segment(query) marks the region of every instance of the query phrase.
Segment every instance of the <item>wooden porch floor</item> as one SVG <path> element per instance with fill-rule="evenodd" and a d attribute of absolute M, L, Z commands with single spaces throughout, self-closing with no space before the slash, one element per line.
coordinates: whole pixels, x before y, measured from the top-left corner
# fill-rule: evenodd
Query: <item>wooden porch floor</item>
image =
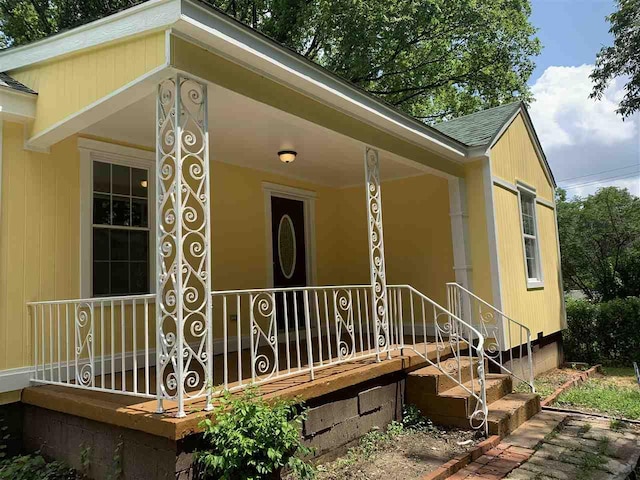
<path fill-rule="evenodd" d="M 179 419 L 175 417 L 177 406 L 175 402 L 164 401 L 165 413 L 159 414 L 155 413 L 157 404 L 156 400 L 142 399 L 130 396 L 54 385 L 40 385 L 30 387 L 24 390 L 22 396 L 23 403 L 118 426 L 142 431 L 154 435 L 176 440 L 200 431 L 198 424 L 209 414 L 203 410 L 205 404 L 204 399 L 186 402 L 185 407 L 188 416 Z M 428 364 L 425 360 L 411 349 L 405 348 L 402 355 L 399 351 L 393 352 L 391 360 L 376 362 L 375 356 L 345 363 L 317 368 L 313 382 L 308 373 L 296 374 L 260 385 L 260 391 L 268 398 L 273 397 L 298 398 L 308 400 L 391 373 L 414 370 Z M 428 343 L 426 347 L 429 359 L 436 360 L 437 353 L 435 344 Z M 222 363 L 216 355 L 214 379 L 221 378 Z M 425 352 L 425 344 L 416 344 L 419 351 Z M 450 351 L 447 346 L 442 355 L 448 355 Z"/>

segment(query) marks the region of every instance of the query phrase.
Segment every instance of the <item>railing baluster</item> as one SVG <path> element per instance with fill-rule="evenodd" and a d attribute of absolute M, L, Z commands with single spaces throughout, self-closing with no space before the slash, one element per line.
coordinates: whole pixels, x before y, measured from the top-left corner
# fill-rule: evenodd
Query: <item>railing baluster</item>
<path fill-rule="evenodd" d="M 322 335 L 320 314 L 319 307 L 318 293 L 317 290 L 314 290 L 315 306 L 315 311 L 317 332 L 318 350 L 318 354 L 320 363 L 320 367 L 324 365 L 323 358 Z"/>
<path fill-rule="evenodd" d="M 254 296 L 252 293 L 249 298 L 250 314 L 250 352 L 251 370 L 251 374 L 252 382 L 255 382 L 256 373 L 255 368 L 255 361 L 256 353 L 254 347 L 254 332 L 253 334 L 255 324 L 254 303 Z"/>
<path fill-rule="evenodd" d="M 90 346 L 90 363 L 91 383 L 91 387 L 95 386 L 95 331 L 94 306 L 93 301 L 90 304 L 90 333 L 91 337 Z"/>
<path fill-rule="evenodd" d="M 364 294 L 365 316 L 366 325 L 367 339 L 367 349 L 369 353 L 372 349 L 371 344 L 371 333 L 369 317 L 369 308 L 370 306 L 368 300 L 368 292 L 367 294 L 368 288 L 363 289 Z"/>
<path fill-rule="evenodd" d="M 223 320 L 223 380 L 224 390 L 228 389 L 228 349 L 227 345 L 228 339 L 227 307 L 227 297 L 225 294 L 222 298 L 223 302 L 223 314 L 222 312 Z"/>
<path fill-rule="evenodd" d="M 314 367 L 314 362 L 312 340 L 311 331 L 310 312 L 308 294 L 308 290 L 303 290 L 304 296 L 305 322 L 306 333 L 307 341 L 307 361 L 309 366 L 310 372 L 310 376 L 311 380 L 315 380 Z"/>
<path fill-rule="evenodd" d="M 428 354 L 427 345 L 428 345 L 427 338 L 427 331 L 426 318 L 425 303 L 424 299 L 421 299 L 422 322 L 423 324 L 423 332 L 424 352 L 424 356 L 428 358 Z"/>
<path fill-rule="evenodd" d="M 66 330 L 65 335 L 66 333 L 66 367 L 67 383 L 70 383 L 70 364 L 69 331 L 69 304 L 65 303 Z"/>
<path fill-rule="evenodd" d="M 410 312 L 412 331 L 412 335 L 413 347 L 415 350 L 416 342 L 415 319 L 414 314 L 414 306 L 413 293 L 414 292 L 410 291 Z"/>
<path fill-rule="evenodd" d="M 56 303 L 56 321 L 57 353 L 58 373 L 57 377 L 59 382 L 62 382 L 61 365 L 61 342 L 60 319 L 60 305 Z"/>
<path fill-rule="evenodd" d="M 323 293 L 324 295 L 325 321 L 326 327 L 327 339 L 327 343 L 329 359 L 329 365 L 333 362 L 332 350 L 331 333 L 330 328 L 329 311 L 327 293 L 325 289 Z"/>
<path fill-rule="evenodd" d="M 34 343 L 33 351 L 34 355 L 34 376 L 37 381 L 39 375 L 38 354 L 38 327 L 37 306 L 27 305 L 27 312 L 31 313 L 31 320 L 33 325 Z"/>
<path fill-rule="evenodd" d="M 133 389 L 134 393 L 138 393 L 138 384 L 137 379 L 138 371 L 137 364 L 138 366 L 137 357 L 137 308 L 136 299 L 133 299 L 132 304 L 132 312 L 133 316 L 132 325 L 132 345 L 133 367 L 132 371 Z"/>
<path fill-rule="evenodd" d="M 105 356 L 104 339 L 105 335 L 104 326 L 104 301 L 100 301 L 100 342 L 101 348 L 100 346 L 101 366 L 101 388 L 105 388 Z"/>
<path fill-rule="evenodd" d="M 356 299 L 357 305 L 359 333 L 360 347 L 360 352 L 364 352 L 363 339 L 362 322 L 362 318 L 360 298 L 360 290 L 356 288 Z"/>
<path fill-rule="evenodd" d="M 289 322 L 287 309 L 286 298 L 286 292 L 281 292 L 283 299 L 283 315 L 285 335 L 285 350 L 286 358 L 287 372 L 290 373 L 291 371 L 290 347 L 289 328 Z"/>
<path fill-rule="evenodd" d="M 145 383 L 145 394 L 149 395 L 150 391 L 150 376 L 149 369 L 150 371 L 149 344 L 149 305 L 148 300 L 146 297 L 144 300 L 144 309 L 145 313 L 144 320 L 144 335 L 145 357 L 145 371 L 144 375 Z"/>
<path fill-rule="evenodd" d="M 238 382 L 240 386 L 243 384 L 242 379 L 242 344 L 241 321 L 241 295 L 236 293 L 237 324 L 236 328 L 237 342 L 237 368 Z"/>
<path fill-rule="evenodd" d="M 121 390 L 126 392 L 126 376 L 125 353 L 126 348 L 125 341 L 126 330 L 125 325 L 125 307 L 124 300 L 121 300 L 120 304 L 121 322 L 121 353 Z"/>
<path fill-rule="evenodd" d="M 110 305 L 110 318 L 111 336 L 110 340 L 111 352 L 111 389 L 115 390 L 116 379 L 115 370 L 115 312 L 115 304 L 113 300 L 111 300 Z M 156 373 L 160 379 L 160 375 L 158 372 L 159 364 L 156 367 Z M 155 347 L 160 348 L 159 344 Z"/>
<path fill-rule="evenodd" d="M 49 366 L 50 380 L 53 381 L 54 379 L 54 372 L 53 368 L 54 362 L 54 341 L 53 343 L 54 338 L 53 329 L 54 329 L 53 324 L 53 306 L 51 303 L 49 306 L 49 335 L 48 333 L 49 339 Z"/>
<path fill-rule="evenodd" d="M 297 360 L 298 370 L 301 370 L 301 356 L 300 349 L 299 326 L 298 304 L 296 296 L 296 290 L 292 291 L 294 314 L 294 320 L 295 324 L 294 324 L 296 339 L 296 356 Z"/>

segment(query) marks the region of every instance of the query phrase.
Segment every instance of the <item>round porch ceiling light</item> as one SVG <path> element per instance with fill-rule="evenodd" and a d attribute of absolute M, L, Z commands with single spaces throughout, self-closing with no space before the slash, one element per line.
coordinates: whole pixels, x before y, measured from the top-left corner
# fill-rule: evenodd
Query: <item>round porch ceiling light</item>
<path fill-rule="evenodd" d="M 296 159 L 297 153 L 296 151 L 290 150 L 283 150 L 278 152 L 278 156 L 281 162 L 286 163 L 286 164 L 291 163 Z"/>

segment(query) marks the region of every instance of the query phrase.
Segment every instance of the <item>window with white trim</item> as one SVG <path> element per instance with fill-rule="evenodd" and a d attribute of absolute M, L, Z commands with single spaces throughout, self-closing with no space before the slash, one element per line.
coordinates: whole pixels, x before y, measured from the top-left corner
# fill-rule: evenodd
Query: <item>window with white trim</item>
<path fill-rule="evenodd" d="M 154 216 L 154 163 L 147 152 L 84 139 L 82 151 L 81 266 L 81 288 L 83 297 L 89 296 L 94 297 L 152 293 L 155 271 L 153 254 L 155 221 Z"/>
<path fill-rule="evenodd" d="M 528 287 L 537 287 L 542 286 L 542 276 L 536 214 L 536 196 L 534 192 L 526 188 L 518 187 L 520 207 L 521 229 L 523 240 L 524 256 Z"/>

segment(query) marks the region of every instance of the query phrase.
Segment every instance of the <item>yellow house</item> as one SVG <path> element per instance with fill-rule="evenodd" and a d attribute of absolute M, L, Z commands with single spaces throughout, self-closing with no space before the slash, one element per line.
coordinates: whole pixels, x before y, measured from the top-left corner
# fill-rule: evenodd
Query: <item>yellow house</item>
<path fill-rule="evenodd" d="M 255 31 L 194 0 L 153 0 L 40 41 L 0 52 L 0 296 L 0 405 L 18 401 L 35 403 L 31 392 L 47 390 L 124 395 L 180 418 L 186 416 L 185 403 L 201 400 L 206 411 L 220 388 L 235 389 L 303 376 L 313 382 L 329 368 L 369 359 L 381 368 L 408 354 L 445 372 L 444 354 L 469 355 L 488 359 L 489 369 L 530 383 L 533 373 L 556 366 L 561 360 L 560 333 L 565 324 L 554 196 L 555 183 L 525 106 L 516 102 L 430 127 L 392 108 Z M 484 411 L 482 391 L 470 389 Z"/>

